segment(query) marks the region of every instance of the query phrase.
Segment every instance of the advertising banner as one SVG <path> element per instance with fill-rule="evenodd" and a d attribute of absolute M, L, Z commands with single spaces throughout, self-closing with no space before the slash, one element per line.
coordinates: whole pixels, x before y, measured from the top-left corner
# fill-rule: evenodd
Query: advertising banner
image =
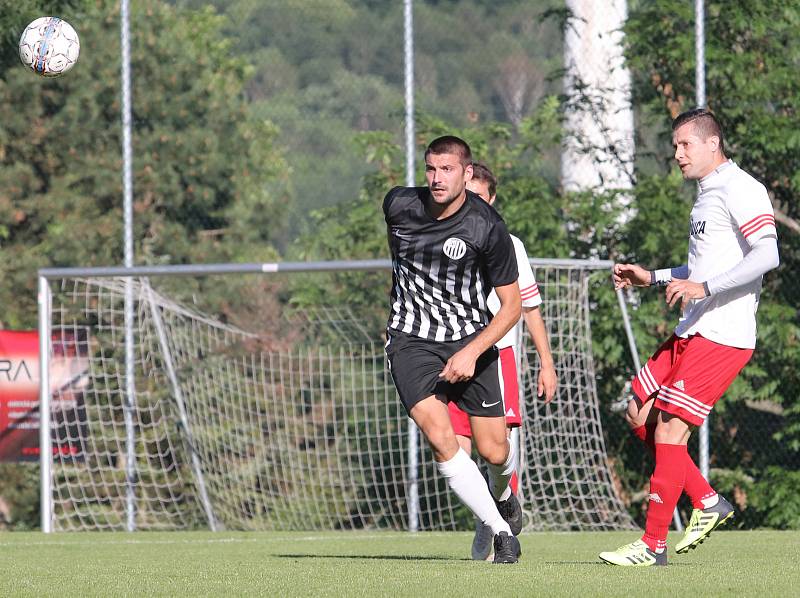
<path fill-rule="evenodd" d="M 37 331 L 16 331 L 0 330 L 0 462 L 37 461 L 39 457 L 39 336 Z M 53 454 L 67 459 L 82 458 L 82 444 L 86 436 L 82 429 L 86 424 L 84 401 L 84 391 L 88 381 L 86 374 L 88 367 L 86 335 L 81 330 L 65 332 L 61 331 L 53 333 L 50 369 L 52 440 Z"/>

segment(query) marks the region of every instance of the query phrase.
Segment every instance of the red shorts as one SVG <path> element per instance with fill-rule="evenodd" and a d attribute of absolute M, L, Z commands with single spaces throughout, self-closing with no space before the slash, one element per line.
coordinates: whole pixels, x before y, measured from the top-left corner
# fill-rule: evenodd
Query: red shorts
<path fill-rule="evenodd" d="M 721 345 L 696 334 L 685 339 L 674 335 L 661 345 L 632 381 L 632 389 L 643 403 L 655 397 L 654 407 L 679 417 L 688 423 L 701 425 L 713 407 L 751 357 L 754 350 Z"/>
<path fill-rule="evenodd" d="M 505 410 L 506 423 L 507 427 L 519 427 L 521 423 L 521 416 L 519 406 L 519 391 L 516 361 L 513 347 L 507 347 L 499 350 L 499 374 Z M 451 421 L 455 434 L 471 438 L 472 434 L 468 414 L 459 408 L 455 402 L 449 401 L 448 406 Z"/>

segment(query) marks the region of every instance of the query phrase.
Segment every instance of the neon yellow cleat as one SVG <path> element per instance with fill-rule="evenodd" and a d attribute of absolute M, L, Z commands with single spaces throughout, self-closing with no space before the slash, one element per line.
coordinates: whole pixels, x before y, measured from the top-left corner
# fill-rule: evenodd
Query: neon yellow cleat
<path fill-rule="evenodd" d="M 642 539 L 621 547 L 615 551 L 603 552 L 599 554 L 599 558 L 608 564 L 623 566 L 633 566 L 637 567 L 654 566 L 667 566 L 667 555 L 665 550 L 659 553 L 652 551 Z"/>
<path fill-rule="evenodd" d="M 734 509 L 730 503 L 720 495 L 719 500 L 715 506 L 704 509 L 694 509 L 691 516 L 689 524 L 682 539 L 678 542 L 675 548 L 677 553 L 681 554 L 685 553 L 703 543 L 713 530 L 734 518 Z"/>

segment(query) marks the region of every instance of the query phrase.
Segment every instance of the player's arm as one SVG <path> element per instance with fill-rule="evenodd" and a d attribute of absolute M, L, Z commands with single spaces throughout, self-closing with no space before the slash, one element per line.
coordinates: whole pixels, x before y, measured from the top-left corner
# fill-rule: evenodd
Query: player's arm
<path fill-rule="evenodd" d="M 450 358 L 439 376 L 452 383 L 467 380 L 473 376 L 478 357 L 497 343 L 516 323 L 520 319 L 521 305 L 521 298 L 516 280 L 508 285 L 494 287 L 501 305 L 499 310 L 485 328 L 469 343 Z"/>
<path fill-rule="evenodd" d="M 663 269 L 649 270 L 635 264 L 614 264 L 612 275 L 615 289 L 621 289 L 631 286 L 644 287 L 656 285 L 667 285 L 671 281 L 677 279 L 688 279 L 688 265 Z"/>
<path fill-rule="evenodd" d="M 523 307 L 522 315 L 539 357 L 540 363 L 540 371 L 538 381 L 537 396 L 545 395 L 545 403 L 550 402 L 554 396 L 558 382 L 546 328 L 539 307 Z"/>
<path fill-rule="evenodd" d="M 701 299 L 711 295 L 743 286 L 752 282 L 779 265 L 779 256 L 776 236 L 768 235 L 762 237 L 755 241 L 750 250 L 741 261 L 729 270 L 700 283 L 689 281 L 673 281 L 667 286 L 666 297 L 667 303 L 671 306 L 680 300 L 684 306 L 690 299 Z"/>

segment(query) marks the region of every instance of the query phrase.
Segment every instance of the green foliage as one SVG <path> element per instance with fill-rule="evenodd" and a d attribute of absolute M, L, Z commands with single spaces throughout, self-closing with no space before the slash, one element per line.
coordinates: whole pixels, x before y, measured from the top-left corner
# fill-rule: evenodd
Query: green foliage
<path fill-rule="evenodd" d="M 0 496 L 3 500 L 0 504 L 0 529 L 24 530 L 33 529 L 37 526 L 39 514 L 39 469 L 38 464 L 29 463 L 25 464 L 0 463 Z"/>
<path fill-rule="evenodd" d="M 749 499 L 749 505 L 761 515 L 759 525 L 777 529 L 800 529 L 800 472 L 782 467 L 769 467 L 753 486 Z"/>
<path fill-rule="evenodd" d="M 265 256 L 286 210 L 286 165 L 274 147 L 276 131 L 269 123 L 249 118 L 243 88 L 247 74 L 245 66 L 230 55 L 228 42 L 220 34 L 221 19 L 208 12 L 183 13 L 154 0 L 134 4 L 132 19 L 132 69 L 134 73 L 134 218 L 137 262 L 144 263 L 211 262 Z M 6 326 L 32 326 L 35 320 L 35 272 L 38 267 L 61 265 L 112 265 L 122 262 L 122 200 L 118 14 L 112 1 L 90 5 L 73 23 L 80 31 L 83 49 L 79 64 L 66 76 L 51 81 L 39 78 L 22 68 L 8 69 L 0 82 L 0 230 L 6 259 L 0 269 L 5 284 L 0 292 Z"/>

